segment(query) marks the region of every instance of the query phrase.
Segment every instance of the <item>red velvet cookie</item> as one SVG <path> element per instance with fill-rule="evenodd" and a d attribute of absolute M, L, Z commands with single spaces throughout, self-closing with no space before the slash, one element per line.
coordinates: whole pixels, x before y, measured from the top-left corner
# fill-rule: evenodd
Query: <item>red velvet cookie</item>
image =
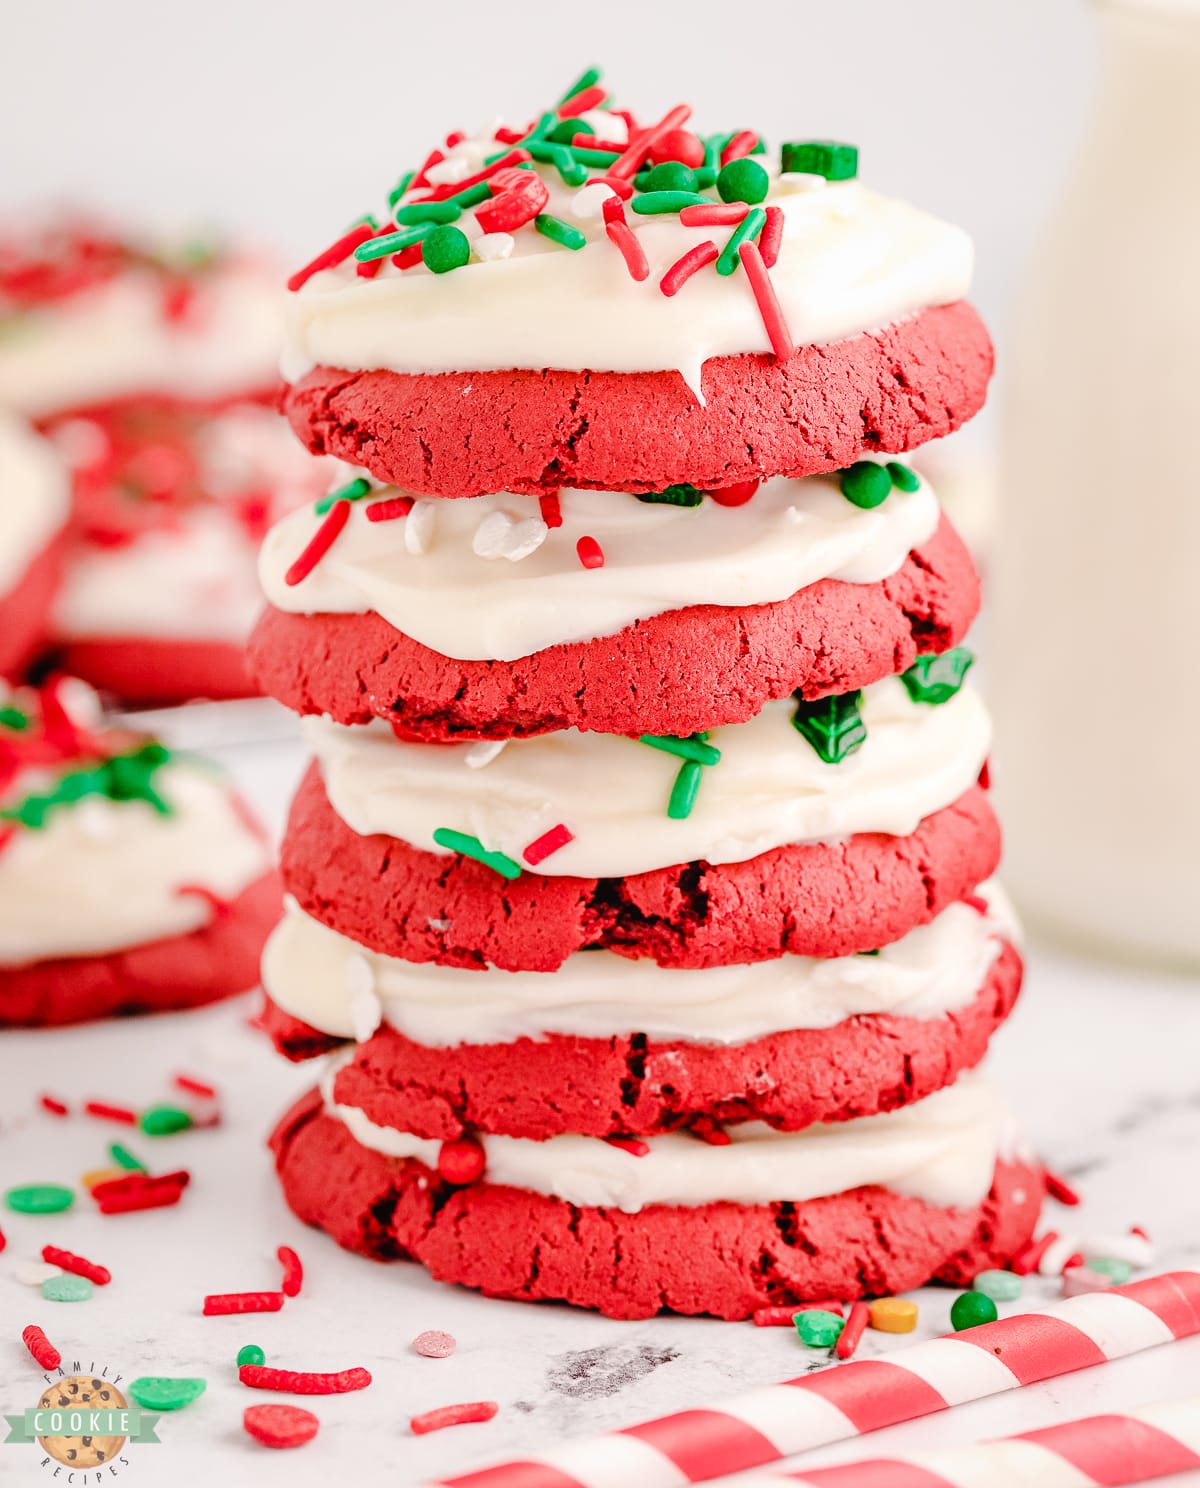
<path fill-rule="evenodd" d="M 284 393 L 284 409 L 311 451 L 331 453 L 413 493 L 466 498 L 494 491 L 535 492 L 565 485 L 653 492 L 685 480 L 706 489 L 779 474 L 799 477 L 848 466 L 864 454 L 905 451 L 952 431 L 982 407 L 993 364 L 992 342 L 975 311 L 963 300 L 830 344 L 800 347 L 785 361 L 760 354 L 716 357 L 703 364 L 703 406 L 676 371 L 641 373 L 523 370 L 421 374 L 317 368 Z"/>
<path fill-rule="evenodd" d="M 66 540 L 60 532 L 31 562 L 13 587 L 0 596 L 0 676 L 17 679 L 42 651 L 48 637 L 50 611 L 61 581 Z"/>
<path fill-rule="evenodd" d="M 453 1140 L 470 1128 L 537 1141 L 566 1132 L 601 1138 L 614 1132 L 643 1136 L 688 1126 L 709 1127 L 756 1119 L 790 1131 L 818 1122 L 842 1121 L 896 1109 L 941 1089 L 983 1057 L 992 1033 L 1011 1012 L 1020 988 L 1022 965 L 1017 949 L 1006 942 L 975 999 L 957 1011 L 930 1020 L 879 1014 L 854 1016 L 830 1028 L 781 1032 L 738 1045 L 655 1040 L 637 1032 L 600 1039 L 553 1035 L 492 1045 L 424 1046 L 386 1026 L 356 1048 L 353 1059 L 337 1073 L 333 1095 L 339 1104 L 360 1108 L 375 1125 L 398 1127 L 422 1137 Z M 283 1052 L 316 1053 L 320 1035 L 277 1010 L 268 998 L 265 1024 Z"/>
<path fill-rule="evenodd" d="M 1000 830 L 985 791 L 976 785 L 952 805 L 926 818 L 910 837 L 859 833 L 843 843 L 787 845 L 741 863 L 679 865 L 617 880 L 556 877 L 527 871 L 511 882 L 470 858 L 425 852 L 395 838 L 358 835 L 333 812 L 314 763 L 293 802 L 280 860 L 286 889 L 309 915 L 378 952 L 404 959 L 467 967 L 493 965 L 509 970 L 553 971 L 573 952 L 594 946 L 676 967 L 697 967 L 770 959 L 785 953 L 830 957 L 879 948 L 928 921 L 995 872 L 1000 853 Z"/>
<path fill-rule="evenodd" d="M 812 1201 L 755 1206 L 719 1202 L 692 1208 L 658 1205 L 635 1212 L 581 1207 L 525 1190 L 481 1182 L 453 1189 L 417 1160 L 394 1160 L 360 1145 L 312 1091 L 285 1116 L 271 1139 L 287 1202 L 299 1217 L 326 1230 L 340 1245 L 376 1259 L 416 1259 L 437 1279 L 478 1289 L 487 1295 L 523 1300 L 562 1300 L 621 1318 L 646 1318 L 665 1310 L 738 1319 L 762 1307 L 832 1296 L 845 1299 L 895 1293 L 934 1279 L 962 1285 L 982 1269 L 1003 1265 L 1028 1241 L 1036 1222 L 1045 1185 L 1038 1166 L 1000 1162 L 989 1195 L 973 1210 L 943 1209 L 872 1185 Z"/>
<path fill-rule="evenodd" d="M 189 699 L 236 699 L 255 695 L 256 689 L 248 673 L 245 648 L 228 642 L 140 637 L 94 637 L 70 641 L 56 648 L 55 656 L 64 670 L 89 682 L 96 689 L 136 706 L 170 706 Z"/>
<path fill-rule="evenodd" d="M 250 641 L 250 665 L 262 689 L 299 714 L 326 713 L 339 723 L 359 723 L 385 715 L 408 737 L 429 740 L 520 737 L 572 727 L 598 732 L 682 734 L 753 718 L 768 701 L 801 690 L 809 698 L 850 691 L 907 668 L 918 653 L 942 652 L 960 641 L 979 609 L 979 583 L 970 555 L 946 519 L 891 577 L 873 585 L 823 580 L 778 603 L 735 608 L 706 605 L 671 611 L 595 641 L 557 645 L 515 662 L 467 661 L 446 658 L 396 630 L 377 614 L 304 616 L 266 609 Z"/>
<path fill-rule="evenodd" d="M 261 947 L 280 914 L 280 892 L 277 874 L 268 872 L 246 888 L 207 923 L 191 933 L 136 945 L 109 954 L 45 960 L 19 965 L 0 965 L 0 1026 L 55 1026 L 106 1017 L 181 1009 L 201 1005 L 248 990 L 256 984 Z"/>

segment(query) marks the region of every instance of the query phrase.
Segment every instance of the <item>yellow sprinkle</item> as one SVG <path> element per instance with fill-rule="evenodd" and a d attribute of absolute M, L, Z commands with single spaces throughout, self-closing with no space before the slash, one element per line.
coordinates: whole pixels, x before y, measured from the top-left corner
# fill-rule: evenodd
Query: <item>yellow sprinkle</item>
<path fill-rule="evenodd" d="M 92 1170 L 83 1174 L 81 1178 L 81 1183 L 89 1192 L 100 1183 L 129 1176 L 125 1170 L 120 1168 L 111 1168 L 107 1169 Z"/>
<path fill-rule="evenodd" d="M 868 1308 L 869 1325 L 872 1329 L 892 1333 L 907 1333 L 915 1330 L 918 1317 L 918 1306 L 914 1302 L 892 1297 L 872 1301 Z"/>

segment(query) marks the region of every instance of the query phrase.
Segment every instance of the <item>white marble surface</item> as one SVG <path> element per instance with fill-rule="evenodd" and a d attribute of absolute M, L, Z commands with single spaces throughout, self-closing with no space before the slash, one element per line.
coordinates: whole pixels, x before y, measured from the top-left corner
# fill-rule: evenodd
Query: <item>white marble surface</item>
<path fill-rule="evenodd" d="M 219 1481 L 305 1488 L 339 1482 L 409 1484 L 668 1412 L 823 1366 L 789 1331 L 677 1317 L 622 1324 L 564 1308 L 495 1302 L 434 1284 L 414 1265 L 378 1266 L 348 1255 L 292 1218 L 278 1196 L 263 1143 L 274 1118 L 312 1077 L 278 1059 L 246 1024 L 255 1004 L 249 999 L 217 1009 L 64 1031 L 0 1034 L 0 1187 L 26 1181 L 77 1183 L 81 1172 L 103 1164 L 107 1141 L 124 1138 L 158 1170 L 186 1165 L 194 1180 L 177 1209 L 101 1219 L 84 1198 L 66 1215 L 36 1218 L 0 1211 L 9 1246 L 0 1258 L 0 1412 L 34 1405 L 41 1381 L 19 1341 L 21 1327 L 38 1320 L 65 1354 L 124 1374 L 204 1375 L 208 1392 L 190 1409 L 162 1420 L 159 1447 L 130 1447 L 121 1483 L 190 1488 Z M 1103 1233 L 1143 1224 L 1158 1242 L 1158 1267 L 1200 1266 L 1200 1073 L 1200 984 L 1149 973 L 1086 965 L 1035 948 L 1023 1006 L 997 1040 L 991 1064 L 1050 1162 L 1085 1190 L 1085 1210 L 1049 1212 L 1049 1222 Z M 804 1465 L 966 1442 L 1200 1390 L 1199 1337 L 815 1453 Z M 270 1453 L 251 1444 L 239 1426 L 244 1405 L 277 1397 L 249 1393 L 237 1382 L 233 1356 L 250 1341 L 262 1344 L 271 1363 L 305 1370 L 367 1365 L 376 1380 L 367 1392 L 315 1401 L 322 1433 L 299 1452 Z M 171 1097 L 170 1076 L 181 1069 L 210 1079 L 222 1089 L 223 1125 L 155 1141 L 81 1116 L 59 1121 L 35 1107 L 44 1089 L 75 1103 L 90 1096 L 142 1105 Z M 80 1306 L 45 1302 L 12 1274 L 50 1241 L 109 1264 L 114 1282 Z M 276 825 L 301 764 L 287 721 L 271 719 L 279 741 L 267 742 L 257 742 L 227 749 L 226 756 Z M 277 1286 L 276 1246 L 294 1244 L 307 1264 L 303 1294 L 280 1313 L 243 1320 L 200 1316 L 205 1292 Z M 415 1439 L 406 1429 L 409 1415 L 442 1404 L 484 1398 L 500 1402 L 496 1420 Z M 52 1481 L 35 1447 L 0 1447 L 0 1481 L 14 1487 Z M 413 1355 L 409 1340 L 425 1328 L 447 1329 L 460 1341 L 454 1358 L 437 1362 Z M 945 1330 L 952 1292 L 922 1292 L 921 1337 Z M 906 1342 L 867 1333 L 861 1354 L 883 1353 Z M 1026 1295 L 1039 1304 L 1057 1295 L 1054 1283 L 1033 1282 Z M 198 714 L 188 724 L 187 742 L 199 743 L 207 721 Z"/>

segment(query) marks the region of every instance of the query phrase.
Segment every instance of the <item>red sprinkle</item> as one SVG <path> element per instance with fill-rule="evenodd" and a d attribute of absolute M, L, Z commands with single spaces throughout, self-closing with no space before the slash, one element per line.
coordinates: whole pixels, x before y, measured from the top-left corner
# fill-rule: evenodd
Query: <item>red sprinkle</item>
<path fill-rule="evenodd" d="M 101 1119 L 111 1120 L 125 1124 L 137 1125 L 137 1113 L 130 1109 L 105 1102 L 91 1100 L 84 1103 L 83 1109 L 86 1114 Z"/>
<path fill-rule="evenodd" d="M 773 267 L 777 261 L 783 236 L 784 216 L 782 209 L 776 206 L 768 206 L 766 210 L 766 221 L 758 237 L 758 244 L 765 266 L 769 269 Z"/>
<path fill-rule="evenodd" d="M 983 789 L 988 790 L 991 784 L 990 761 L 986 758 L 978 775 L 978 784 Z"/>
<path fill-rule="evenodd" d="M 92 1197 L 98 1200 L 118 1196 L 145 1189 L 163 1190 L 168 1189 L 183 1189 L 190 1181 L 190 1174 L 185 1170 L 178 1170 L 164 1175 L 151 1176 L 138 1172 L 131 1172 L 126 1175 L 97 1184 L 91 1190 Z"/>
<path fill-rule="evenodd" d="M 380 271 L 384 262 L 384 258 L 377 258 L 356 264 L 356 276 L 366 279 L 373 279 Z"/>
<path fill-rule="evenodd" d="M 230 917 L 231 905 L 206 886 L 198 884 L 183 884 L 176 889 L 176 895 L 180 897 L 194 897 L 203 901 L 211 912 L 213 920 L 221 920 Z"/>
<path fill-rule="evenodd" d="M 750 130 L 743 130 L 735 133 L 721 152 L 720 161 L 722 165 L 751 154 L 758 141 L 757 133 Z"/>
<path fill-rule="evenodd" d="M 683 208 L 679 214 L 679 220 L 685 226 L 736 225 L 747 215 L 749 208 L 744 202 L 724 203 L 694 204 Z"/>
<path fill-rule="evenodd" d="M 615 1134 L 607 1136 L 603 1139 L 607 1144 L 638 1158 L 649 1155 L 651 1151 L 649 1144 L 643 1140 L 632 1137 Z"/>
<path fill-rule="evenodd" d="M 557 492 L 543 494 L 539 496 L 539 507 L 542 520 L 549 529 L 557 528 L 562 526 L 562 517 L 559 496 Z"/>
<path fill-rule="evenodd" d="M 188 1093 L 207 1099 L 217 1099 L 217 1090 L 211 1085 L 187 1074 L 177 1074 L 173 1081 L 175 1087 Z"/>
<path fill-rule="evenodd" d="M 427 1330 L 419 1334 L 413 1339 L 412 1346 L 415 1352 L 423 1357 L 442 1358 L 451 1356 L 456 1348 L 456 1341 L 452 1334 L 438 1330 Z"/>
<path fill-rule="evenodd" d="M 587 111 L 601 106 L 607 96 L 606 90 L 596 84 L 576 94 L 559 107 L 558 114 L 560 119 L 576 117 Z"/>
<path fill-rule="evenodd" d="M 969 894 L 963 896 L 962 902 L 982 916 L 986 916 L 990 913 L 988 902 L 983 896 L 976 894 Z"/>
<path fill-rule="evenodd" d="M 212 1316 L 270 1312 L 276 1312 L 282 1309 L 285 1298 L 284 1291 L 263 1291 L 226 1294 L 210 1294 L 204 1297 L 203 1315 Z"/>
<path fill-rule="evenodd" d="M 277 1257 L 283 1269 L 281 1284 L 281 1290 L 286 1297 L 293 1297 L 300 1295 L 303 1279 L 303 1269 L 299 1256 L 290 1246 L 280 1246 L 277 1251 Z"/>
<path fill-rule="evenodd" d="M 1130 1234 L 1143 1239 L 1148 1243 L 1152 1243 L 1148 1231 L 1139 1225 L 1134 1225 L 1130 1227 Z"/>
<path fill-rule="evenodd" d="M 7 1239 L 3 1231 L 0 1229 L 0 1252 L 3 1252 L 7 1246 Z"/>
<path fill-rule="evenodd" d="M 406 517 L 411 511 L 414 504 L 413 497 L 400 496 L 372 502 L 366 506 L 366 517 L 369 522 L 384 522 Z"/>
<path fill-rule="evenodd" d="M 426 172 L 433 166 L 446 158 L 443 151 L 435 148 L 429 155 L 410 184 L 409 189 L 417 189 L 428 185 L 426 178 Z"/>
<path fill-rule="evenodd" d="M 659 283 L 659 288 L 664 295 L 670 297 L 677 293 L 684 283 L 697 272 L 718 257 L 719 251 L 713 240 L 706 240 L 686 252 L 665 271 Z"/>
<path fill-rule="evenodd" d="M 451 131 L 446 137 L 445 144 L 446 150 L 452 150 L 464 141 L 467 137 L 466 133 L 461 130 Z"/>
<path fill-rule="evenodd" d="M 531 161 L 530 153 L 523 149 L 514 149 L 474 174 L 453 183 L 445 183 L 432 189 L 429 194 L 419 199 L 423 202 L 431 202 L 443 200 L 481 182 L 492 178 L 500 171 L 510 169 L 523 162 Z"/>
<path fill-rule="evenodd" d="M 402 270 L 406 270 L 415 266 L 422 261 L 422 244 L 418 242 L 413 244 L 401 252 L 392 256 L 392 263 Z"/>
<path fill-rule="evenodd" d="M 868 1322 L 869 1310 L 866 1302 L 856 1301 L 852 1306 L 844 1327 L 835 1346 L 835 1355 L 841 1359 L 850 1358 L 856 1350 Z"/>
<path fill-rule="evenodd" d="M 565 825 L 560 823 L 547 831 L 524 848 L 522 855 L 526 862 L 535 866 L 574 840 L 574 836 Z"/>
<path fill-rule="evenodd" d="M 465 1136 L 441 1144 L 437 1161 L 437 1171 L 444 1181 L 455 1186 L 463 1186 L 473 1183 L 483 1174 L 486 1164 L 486 1156 L 483 1145 L 471 1137 Z"/>
<path fill-rule="evenodd" d="M 641 242 L 626 221 L 614 218 L 605 222 L 607 236 L 621 254 L 631 278 L 638 282 L 644 281 L 649 275 L 650 270 L 647 256 Z M 607 200 L 614 201 L 614 197 Z"/>
<path fill-rule="evenodd" d="M 455 1425 L 485 1422 L 495 1418 L 499 1408 L 496 1401 L 481 1401 L 447 1406 L 429 1411 L 411 1418 L 410 1427 L 413 1434 L 425 1434 Z"/>
<path fill-rule="evenodd" d="M 48 1263 L 59 1266 L 63 1270 L 84 1277 L 97 1285 L 108 1285 L 111 1281 L 111 1273 L 107 1268 L 58 1247 L 47 1244 L 42 1248 L 42 1260 Z"/>
<path fill-rule="evenodd" d="M 1084 1265 L 1084 1257 L 1082 1253 L 1076 1252 L 1067 1258 L 1060 1270 L 1060 1274 L 1064 1275 L 1067 1271 Z"/>
<path fill-rule="evenodd" d="M 678 105 L 667 113 L 657 124 L 636 131 L 631 135 L 629 144 L 618 160 L 608 168 L 608 175 L 619 179 L 632 176 L 640 169 L 643 159 L 658 141 L 687 122 L 692 112 L 690 105 Z"/>
<path fill-rule="evenodd" d="M 1045 1180 L 1047 1194 L 1065 1206 L 1072 1207 L 1078 1206 L 1081 1201 L 1081 1196 L 1067 1181 L 1060 1176 L 1046 1169 Z"/>
<path fill-rule="evenodd" d="M 1018 1275 L 1027 1275 L 1036 1271 L 1045 1253 L 1059 1237 L 1057 1232 L 1050 1230 L 1039 1238 L 1031 1242 L 1011 1260 L 1008 1268 Z"/>
<path fill-rule="evenodd" d="M 185 1185 L 165 1186 L 144 1183 L 135 1187 L 98 1199 L 100 1213 L 106 1215 L 146 1210 L 159 1207 L 169 1207 L 179 1202 Z M 97 1193 L 93 1189 L 93 1198 Z"/>
<path fill-rule="evenodd" d="M 272 1403 L 248 1406 L 243 1413 L 243 1427 L 248 1434 L 261 1444 L 269 1448 L 284 1449 L 303 1445 L 315 1437 L 319 1429 L 319 1420 L 313 1413 L 302 1408 Z"/>
<path fill-rule="evenodd" d="M 708 491 L 710 498 L 718 505 L 729 507 L 737 507 L 746 503 L 753 497 L 760 485 L 759 479 L 751 478 L 720 489 Z"/>
<path fill-rule="evenodd" d="M 604 554 L 597 540 L 590 536 L 585 535 L 578 540 L 576 547 L 577 554 L 582 566 L 588 569 L 604 567 Z"/>
<path fill-rule="evenodd" d="M 331 547 L 349 520 L 351 509 L 351 502 L 340 499 L 333 504 L 307 545 L 285 573 L 285 584 L 292 586 L 298 584 L 312 572 Z"/>
<path fill-rule="evenodd" d="M 544 210 L 549 201 L 549 189 L 536 173 L 517 168 L 497 172 L 489 181 L 494 195 L 475 209 L 475 219 L 485 232 L 511 232 L 527 223 Z"/>
<path fill-rule="evenodd" d="M 793 356 L 794 346 L 783 313 L 758 246 L 755 242 L 742 242 L 738 251 L 775 355 L 783 361 Z"/>
<path fill-rule="evenodd" d="M 373 236 L 375 231 L 367 222 L 357 225 L 289 278 L 287 282 L 287 290 L 297 292 L 317 272 L 337 265 L 347 259 L 360 244 Z"/>
<path fill-rule="evenodd" d="M 309 1395 L 345 1393 L 366 1388 L 372 1381 L 372 1376 L 366 1368 L 354 1367 L 339 1372 L 321 1373 L 284 1370 L 262 1365 L 247 1364 L 240 1367 L 239 1378 L 244 1385 L 254 1388 Z"/>
<path fill-rule="evenodd" d="M 61 1363 L 61 1353 L 48 1339 L 43 1330 L 36 1325 L 30 1324 L 22 1330 L 22 1339 L 27 1349 L 39 1366 L 46 1370 L 56 1369 Z"/>
<path fill-rule="evenodd" d="M 592 177 L 588 184 L 602 183 L 607 186 L 623 200 L 629 200 L 635 192 L 632 182 L 619 178 L 605 175 Z"/>
<path fill-rule="evenodd" d="M 802 1311 L 813 1310 L 829 1311 L 840 1316 L 843 1312 L 842 1304 L 836 1300 L 823 1300 L 787 1306 L 769 1306 L 755 1310 L 752 1317 L 755 1326 L 759 1327 L 792 1326 L 796 1315 Z"/>
<path fill-rule="evenodd" d="M 46 1111 L 57 1116 L 65 1116 L 69 1114 L 69 1108 L 65 1103 L 55 1097 L 43 1093 L 39 1098 L 39 1103 Z"/>

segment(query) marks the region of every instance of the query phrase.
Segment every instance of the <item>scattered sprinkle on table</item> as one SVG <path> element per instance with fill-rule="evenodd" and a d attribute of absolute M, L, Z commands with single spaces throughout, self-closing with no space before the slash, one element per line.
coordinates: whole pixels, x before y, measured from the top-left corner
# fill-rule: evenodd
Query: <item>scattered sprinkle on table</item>
<path fill-rule="evenodd" d="M 277 1256 L 282 1268 L 281 1291 L 288 1297 L 294 1297 L 300 1294 L 303 1280 L 303 1268 L 299 1257 L 295 1250 L 287 1246 L 280 1246 L 277 1251 Z"/>
<path fill-rule="evenodd" d="M 867 1305 L 869 1326 L 876 1331 L 900 1334 L 914 1331 L 917 1325 L 919 1313 L 917 1304 L 909 1300 L 896 1297 L 875 1299 Z"/>
<path fill-rule="evenodd" d="M 412 1348 L 419 1355 L 430 1358 L 445 1358 L 453 1354 L 456 1348 L 456 1341 L 453 1335 L 439 1330 L 428 1330 L 419 1334 L 413 1339 Z"/>
<path fill-rule="evenodd" d="M 421 1435 L 456 1425 L 479 1423 L 489 1421 L 495 1417 L 499 1408 L 496 1401 L 481 1401 L 441 1407 L 410 1418 L 410 1428 L 413 1434 Z"/>
<path fill-rule="evenodd" d="M 111 1272 L 106 1268 L 71 1252 L 51 1245 L 45 1245 L 42 1251 L 42 1258 L 45 1263 L 85 1278 L 95 1285 L 108 1285 L 111 1281 Z"/>
<path fill-rule="evenodd" d="M 83 1110 L 85 1114 L 103 1120 L 109 1120 L 129 1125 L 136 1125 L 138 1120 L 137 1113 L 129 1108 L 108 1102 L 94 1100 L 90 1100 L 84 1103 Z"/>
<path fill-rule="evenodd" d="M 1022 1295 L 1023 1287 L 1022 1279 L 1011 1271 L 991 1269 L 977 1274 L 972 1283 L 973 1290 L 996 1301 L 1015 1301 Z"/>
<path fill-rule="evenodd" d="M 239 1378 L 244 1385 L 254 1388 L 309 1395 L 345 1393 L 364 1389 L 372 1383 L 372 1376 L 366 1368 L 352 1367 L 338 1372 L 320 1372 L 294 1371 L 247 1364 L 239 1367 Z"/>
<path fill-rule="evenodd" d="M 36 1261 L 19 1264 L 14 1271 L 14 1277 L 21 1284 L 41 1288 L 42 1284 L 50 1277 L 61 1274 L 61 1268 L 56 1265 Z"/>
<path fill-rule="evenodd" d="M 282 1309 L 285 1300 L 283 1291 L 261 1291 L 227 1294 L 210 1294 L 205 1296 L 203 1304 L 203 1316 L 237 1315 L 249 1313 L 274 1312 Z"/>
<path fill-rule="evenodd" d="M 74 1201 L 74 1192 L 65 1186 L 50 1184 L 31 1184 L 14 1187 L 7 1190 L 4 1196 L 6 1205 L 13 1211 L 30 1214 L 44 1214 L 61 1212 L 70 1208 Z"/>
<path fill-rule="evenodd" d="M 1065 1268 L 1062 1277 L 1062 1296 L 1069 1297 L 1110 1290 L 1114 1284 L 1112 1277 L 1100 1272 L 1094 1271 L 1083 1265 L 1073 1265 Z"/>
<path fill-rule="evenodd" d="M 950 1321 L 954 1331 L 962 1331 L 997 1320 L 998 1312 L 995 1302 L 991 1297 L 976 1291 L 966 1291 L 956 1298 L 950 1309 Z"/>
<path fill-rule="evenodd" d="M 148 1107 L 139 1118 L 140 1129 L 148 1136 L 159 1136 L 170 1135 L 190 1128 L 193 1124 L 193 1119 L 190 1113 L 182 1108 L 165 1104 Z"/>
<path fill-rule="evenodd" d="M 319 1431 L 319 1420 L 313 1413 L 300 1407 L 278 1404 L 261 1404 L 247 1407 L 243 1413 L 243 1427 L 250 1436 L 264 1446 L 275 1449 L 284 1449 L 298 1447 L 313 1439 Z"/>
<path fill-rule="evenodd" d="M 61 1353 L 48 1339 L 43 1330 L 38 1325 L 30 1324 L 23 1329 L 22 1340 L 30 1354 L 43 1369 L 49 1370 L 57 1368 L 61 1362 Z"/>
<path fill-rule="evenodd" d="M 1110 1257 L 1086 1256 L 1083 1263 L 1090 1271 L 1109 1276 L 1115 1285 L 1121 1285 L 1129 1281 L 1132 1275 L 1133 1267 L 1128 1261 Z"/>
<path fill-rule="evenodd" d="M 849 1359 L 856 1350 L 868 1323 L 869 1315 L 867 1303 L 857 1300 L 852 1305 L 844 1326 L 836 1341 L 835 1354 L 840 1359 Z"/>
<path fill-rule="evenodd" d="M 183 1409 L 201 1396 L 206 1388 L 206 1380 L 198 1377 L 140 1377 L 130 1382 L 129 1392 L 137 1404 L 148 1410 L 173 1411 Z"/>
<path fill-rule="evenodd" d="M 49 1277 L 42 1283 L 41 1292 L 44 1300 L 68 1303 L 79 1302 L 91 1299 L 94 1290 L 92 1282 L 85 1277 L 66 1272 L 62 1272 L 55 1276 Z"/>
<path fill-rule="evenodd" d="M 246 1344 L 240 1349 L 236 1357 L 236 1363 L 239 1369 L 244 1365 L 253 1365 L 260 1366 L 265 1363 L 265 1354 L 263 1349 L 255 1344 Z"/>
<path fill-rule="evenodd" d="M 795 1323 L 797 1333 L 802 1343 L 809 1347 L 820 1348 L 830 1348 L 836 1344 L 846 1324 L 844 1319 L 833 1313 L 820 1309 L 807 1309 L 796 1314 Z"/>

